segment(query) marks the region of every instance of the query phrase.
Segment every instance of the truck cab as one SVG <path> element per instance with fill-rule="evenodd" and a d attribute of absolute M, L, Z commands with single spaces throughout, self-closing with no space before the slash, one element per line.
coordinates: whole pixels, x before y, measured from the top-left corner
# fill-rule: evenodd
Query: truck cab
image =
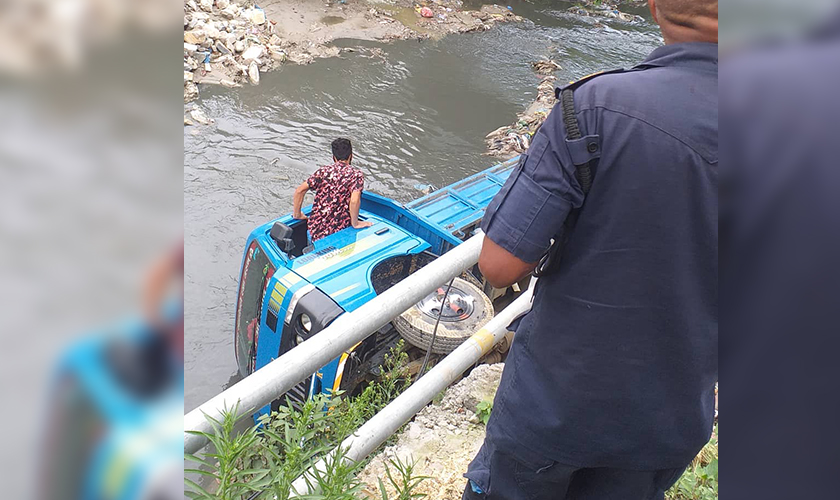
<path fill-rule="evenodd" d="M 472 235 L 480 224 L 485 208 L 502 186 L 516 163 L 515 158 L 404 205 L 374 193 L 363 192 L 359 220 L 371 221 L 372 226 L 361 229 L 347 228 L 309 244 L 306 220 L 296 220 L 289 214 L 263 224 L 252 231 L 246 242 L 240 273 L 234 337 L 235 353 L 240 375 L 245 377 L 317 334 L 343 313 L 354 310 L 391 286 Z M 390 323 L 328 364 L 272 404 L 258 410 L 255 419 L 288 401 L 299 403 L 318 393 L 328 393 L 340 390 L 353 394 L 381 361 L 382 356 L 400 335 Z M 476 286 L 482 284 L 478 278 L 471 277 Z M 303 209 L 308 215 L 311 206 Z"/>

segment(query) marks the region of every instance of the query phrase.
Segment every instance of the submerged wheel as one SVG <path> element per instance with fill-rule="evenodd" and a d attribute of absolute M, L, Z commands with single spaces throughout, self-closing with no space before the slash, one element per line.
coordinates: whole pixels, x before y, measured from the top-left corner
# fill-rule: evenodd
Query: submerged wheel
<path fill-rule="evenodd" d="M 424 350 L 428 349 L 439 313 L 440 320 L 431 353 L 446 354 L 452 351 L 490 320 L 494 314 L 492 303 L 478 286 L 462 278 L 455 278 L 445 303 L 442 302 L 448 285 L 443 285 L 394 320 L 394 325 L 404 339 L 413 345 Z"/>

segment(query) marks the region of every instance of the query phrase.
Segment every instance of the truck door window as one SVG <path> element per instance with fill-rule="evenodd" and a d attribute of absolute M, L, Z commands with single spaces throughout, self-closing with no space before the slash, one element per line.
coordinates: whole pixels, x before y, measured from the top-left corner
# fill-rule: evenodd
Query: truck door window
<path fill-rule="evenodd" d="M 236 355 L 240 372 L 244 377 L 253 372 L 257 345 L 259 337 L 260 319 L 263 299 L 267 285 L 275 270 L 265 253 L 256 241 L 253 241 L 249 247 L 243 264 L 240 282 L 236 320 Z"/>

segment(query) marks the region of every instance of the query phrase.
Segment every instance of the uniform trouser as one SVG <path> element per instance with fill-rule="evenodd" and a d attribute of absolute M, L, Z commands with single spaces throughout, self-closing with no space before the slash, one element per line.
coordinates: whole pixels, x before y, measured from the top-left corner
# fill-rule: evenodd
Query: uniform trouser
<path fill-rule="evenodd" d="M 475 484 L 468 481 L 463 496 L 464 500 L 664 500 L 664 492 L 678 480 L 685 468 L 648 471 L 641 471 L 613 468 L 578 468 L 555 462 L 548 464 L 528 464 L 498 450 L 494 450 L 485 457 L 490 467 L 490 481 L 486 492 L 477 493 L 474 489 Z"/>

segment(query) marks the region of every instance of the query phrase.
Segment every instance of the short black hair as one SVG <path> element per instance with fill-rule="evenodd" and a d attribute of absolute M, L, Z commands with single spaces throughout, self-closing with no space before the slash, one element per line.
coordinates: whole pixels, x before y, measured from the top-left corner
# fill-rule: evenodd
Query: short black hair
<path fill-rule="evenodd" d="M 348 160 L 352 153 L 352 148 L 351 141 L 346 138 L 338 138 L 331 142 L 332 153 L 336 160 L 343 161 Z"/>

